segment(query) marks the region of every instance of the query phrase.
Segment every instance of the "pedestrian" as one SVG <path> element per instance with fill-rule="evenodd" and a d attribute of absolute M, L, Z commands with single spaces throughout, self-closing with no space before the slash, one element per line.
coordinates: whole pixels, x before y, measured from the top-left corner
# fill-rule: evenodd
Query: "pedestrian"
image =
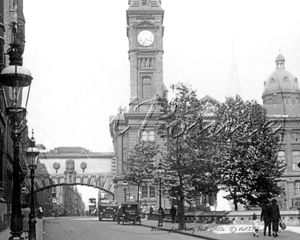
<path fill-rule="evenodd" d="M 175 223 L 175 219 L 177 211 L 175 207 L 173 206 L 175 205 L 172 205 L 170 211 L 170 215 L 172 219 L 172 223 Z"/>
<path fill-rule="evenodd" d="M 24 206 L 21 212 L 23 219 L 23 230 L 25 239 L 28 239 L 29 227 L 29 221 L 30 213 L 30 209 L 28 204 L 24 204 Z"/>
<path fill-rule="evenodd" d="M 153 212 L 153 206 L 150 207 L 149 215 L 149 219 L 151 219 Z"/>
<path fill-rule="evenodd" d="M 42 207 L 39 207 L 38 210 L 38 217 L 39 219 L 43 219 L 43 211 Z"/>
<path fill-rule="evenodd" d="M 278 237 L 279 226 L 279 222 L 281 218 L 279 207 L 277 204 L 277 200 L 275 199 L 274 198 L 271 202 L 271 220 L 272 224 L 273 234 L 274 237 Z"/>
<path fill-rule="evenodd" d="M 261 215 L 261 221 L 264 221 L 264 225 L 263 232 L 264 236 L 266 236 L 266 231 L 268 231 L 268 236 L 271 236 L 271 220 L 272 210 L 270 205 L 269 200 L 265 200 L 264 202 L 263 200 Z"/>
<path fill-rule="evenodd" d="M 259 237 L 258 231 L 259 229 L 259 219 L 258 219 L 256 214 L 254 212 L 252 218 L 253 229 L 254 231 L 253 236 Z"/>

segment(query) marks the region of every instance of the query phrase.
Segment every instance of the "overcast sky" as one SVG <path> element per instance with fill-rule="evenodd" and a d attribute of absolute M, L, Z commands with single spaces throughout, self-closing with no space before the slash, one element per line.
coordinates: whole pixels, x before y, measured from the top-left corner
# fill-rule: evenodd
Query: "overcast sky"
<path fill-rule="evenodd" d="M 26 45 L 23 65 L 31 71 L 33 80 L 28 110 L 28 121 L 29 129 L 34 129 L 36 141 L 45 145 L 48 150 L 62 146 L 79 146 L 95 151 L 112 151 L 112 142 L 109 131 L 109 116 L 116 114 L 119 106 L 126 107 L 129 102 L 129 78 L 128 41 L 126 34 L 126 11 L 128 7 L 128 0 L 88 0 L 84 1 L 76 0 L 24 0 L 24 12 L 26 20 Z M 251 0 L 215 0 L 162 0 L 162 6 L 165 11 L 164 24 L 165 28 L 164 43 L 164 83 L 168 88 L 173 83 L 183 82 L 190 83 L 197 92 L 199 98 L 209 95 L 222 102 L 225 100 L 230 73 L 233 41 L 238 78 L 242 89 L 242 96 L 245 100 L 256 99 L 260 104 L 263 90 L 263 84 L 275 69 L 275 59 L 280 49 L 286 60 L 285 68 L 296 77 L 300 78 L 300 0 L 291 1 L 263 0 L 255 1 Z"/>

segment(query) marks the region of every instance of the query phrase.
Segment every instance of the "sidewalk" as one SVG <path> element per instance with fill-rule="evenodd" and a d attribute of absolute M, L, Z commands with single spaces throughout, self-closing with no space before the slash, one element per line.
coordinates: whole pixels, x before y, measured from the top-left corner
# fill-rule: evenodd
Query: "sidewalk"
<path fill-rule="evenodd" d="M 150 231 L 168 231 L 171 233 L 176 233 L 188 235 L 198 238 L 212 240 L 240 240 L 253 239 L 253 234 L 252 225 L 246 224 L 211 224 L 191 223 L 187 223 L 186 230 L 178 230 L 178 223 L 163 222 L 163 227 L 157 228 L 158 222 L 157 220 L 143 220 L 142 223 L 143 226 L 151 228 Z M 300 239 L 300 226 L 288 226 L 287 229 L 279 233 L 276 239 L 281 240 L 279 239 L 292 240 L 296 240 Z M 259 236 L 264 238 L 262 230 L 263 226 L 261 224 L 259 231 Z"/>
<path fill-rule="evenodd" d="M 36 239 L 39 240 L 43 240 L 43 219 L 36 219 L 37 223 L 36 224 Z M 4 231 L 0 232 L 0 239 L 3 240 L 8 240 L 11 235 L 10 234 L 10 228 L 5 229 Z"/>

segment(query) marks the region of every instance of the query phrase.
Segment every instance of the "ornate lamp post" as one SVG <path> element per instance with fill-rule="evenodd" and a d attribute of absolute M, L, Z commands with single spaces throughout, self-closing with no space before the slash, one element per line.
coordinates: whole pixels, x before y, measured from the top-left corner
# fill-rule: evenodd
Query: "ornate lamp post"
<path fill-rule="evenodd" d="M 127 200 L 127 194 L 126 189 L 127 191 L 126 186 L 130 186 L 129 185 L 127 181 L 123 181 L 124 190 L 123 188 L 124 194 L 124 202 L 128 201 Z"/>
<path fill-rule="evenodd" d="M 126 192 L 126 188 L 124 188 L 124 201 L 125 203 L 127 199 Z"/>
<path fill-rule="evenodd" d="M 7 53 L 9 55 L 10 65 L 6 67 L 1 71 L 0 78 L 0 87 L 5 86 L 2 90 L 4 94 L 6 107 L 5 114 L 8 118 L 11 129 L 11 137 L 13 141 L 13 178 L 12 201 L 11 209 L 12 209 L 10 229 L 11 231 L 11 237 L 8 239 L 21 239 L 22 229 L 21 202 L 20 198 L 21 194 L 20 179 L 20 174 L 22 171 L 20 165 L 20 141 L 22 137 L 22 133 L 26 128 L 25 124 L 26 110 L 29 95 L 29 91 L 32 79 L 30 72 L 26 68 L 22 67 L 22 58 L 23 50 L 20 44 L 16 43 L 16 23 L 13 23 L 13 43 L 11 43 Z M 22 90 L 28 86 L 28 91 L 24 91 Z"/>
<path fill-rule="evenodd" d="M 29 229 L 29 240 L 36 240 L 36 225 L 35 214 L 34 195 L 34 174 L 35 170 L 37 167 L 37 162 L 39 154 L 39 150 L 35 147 L 35 142 L 33 137 L 32 136 L 30 147 L 28 148 L 26 153 L 27 159 L 28 168 L 30 169 L 31 187 L 31 203 L 30 207 L 31 211 L 30 210 Z"/>
<path fill-rule="evenodd" d="M 158 227 L 162 227 L 163 225 L 163 215 L 162 217 L 163 211 L 161 202 L 162 190 L 162 180 L 161 182 L 162 175 L 164 172 L 163 167 L 162 169 L 161 165 L 160 163 L 156 171 L 156 174 L 159 180 L 159 190 L 158 188 L 159 194 L 159 207 L 158 212 L 159 216 L 158 223 Z"/>
<path fill-rule="evenodd" d="M 137 191 L 137 203 L 139 203 L 139 202 L 140 192 L 139 194 L 141 180 L 140 178 L 138 179 L 137 180 L 137 188 L 138 186 Z"/>

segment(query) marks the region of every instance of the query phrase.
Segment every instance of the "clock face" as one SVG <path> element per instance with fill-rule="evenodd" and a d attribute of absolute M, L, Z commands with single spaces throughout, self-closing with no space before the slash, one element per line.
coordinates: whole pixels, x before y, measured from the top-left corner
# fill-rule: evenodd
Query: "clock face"
<path fill-rule="evenodd" d="M 152 45 L 154 41 L 154 36 L 152 32 L 147 30 L 142 30 L 144 31 L 141 31 L 138 35 L 137 39 L 140 45 L 148 47 L 146 46 L 148 46 Z"/>

